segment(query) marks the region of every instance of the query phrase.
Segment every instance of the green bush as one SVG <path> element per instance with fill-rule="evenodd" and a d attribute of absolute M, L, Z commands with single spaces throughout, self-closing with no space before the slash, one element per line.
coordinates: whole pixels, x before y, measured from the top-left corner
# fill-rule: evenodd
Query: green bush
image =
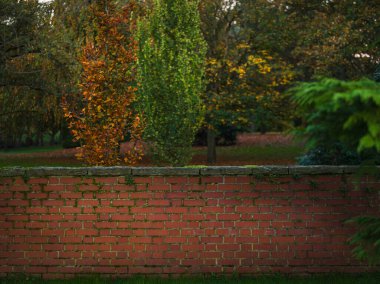
<path fill-rule="evenodd" d="M 330 153 L 336 153 L 335 149 L 339 144 L 343 151 L 349 154 L 348 160 L 343 160 L 336 164 L 342 163 L 347 163 L 352 157 L 351 153 L 357 152 L 359 157 L 358 163 L 370 157 L 374 158 L 380 153 L 380 84 L 374 81 L 363 79 L 359 81 L 342 81 L 334 79 L 323 79 L 319 81 L 308 83 L 302 83 L 291 90 L 295 101 L 298 106 L 298 112 L 305 123 L 298 129 L 297 134 L 301 134 L 306 139 L 308 150 L 314 151 L 321 148 L 324 156 Z M 333 161 L 334 157 L 332 156 L 325 159 Z"/>
<path fill-rule="evenodd" d="M 302 156 L 297 160 L 300 165 L 340 165 L 344 164 L 345 165 L 356 165 L 361 163 L 361 159 L 359 154 L 355 151 L 348 149 L 341 143 L 336 143 L 327 147 L 320 146 L 309 150 L 306 154 Z"/>

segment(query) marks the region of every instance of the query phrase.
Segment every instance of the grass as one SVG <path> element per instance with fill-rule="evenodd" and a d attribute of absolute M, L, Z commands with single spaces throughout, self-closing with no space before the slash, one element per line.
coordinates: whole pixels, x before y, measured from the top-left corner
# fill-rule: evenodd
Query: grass
<path fill-rule="evenodd" d="M 279 165 L 290 164 L 295 164 L 298 157 L 303 154 L 304 150 L 303 147 L 291 145 L 287 146 L 239 146 L 217 147 L 217 165 L 271 165 L 275 164 Z M 192 164 L 205 165 L 207 164 L 207 148 L 195 148 Z"/>
<path fill-rule="evenodd" d="M 217 147 L 217 161 L 216 165 L 245 165 L 296 164 L 296 158 L 304 152 L 302 147 L 290 145 L 291 146 L 239 146 Z M 46 147 L 37 147 L 14 149 L 15 150 L 0 151 L 0 167 L 17 167 L 60 166 L 65 167 L 76 166 L 82 166 L 84 165 L 73 156 L 69 156 L 59 155 L 62 146 L 50 146 Z M 207 166 L 207 147 L 197 147 L 193 149 L 193 158 L 189 166 L 193 165 L 197 166 L 202 165 Z M 152 166 L 149 157 L 145 157 L 141 163 L 136 166 Z"/>
<path fill-rule="evenodd" d="M 18 148 L 12 149 L 14 148 L 8 149 L 2 149 L 0 150 L 0 154 L 27 154 L 40 153 L 51 152 L 61 150 L 64 148 L 60 145 L 55 145 L 53 146 L 45 146 L 35 147 L 37 146 L 31 147 L 24 147 Z"/>
<path fill-rule="evenodd" d="M 38 157 L 3 157 L 2 158 L 0 154 L 0 168 L 11 167 L 39 167 L 43 166 L 54 167 L 77 167 L 84 166 L 82 163 L 74 158 L 60 158 Z"/>
<path fill-rule="evenodd" d="M 172 279 L 150 278 L 111 279 L 91 278 L 80 278 L 69 280 L 48 280 L 32 279 L 28 280 L 16 279 L 0 279 L 0 284 L 19 284 L 24 283 L 45 284 L 228 284 L 232 283 L 241 284 L 326 284 L 330 283 L 337 284 L 376 284 L 380 283 L 380 273 L 370 273 L 368 274 L 356 274 L 352 275 L 348 274 L 319 276 L 303 277 L 269 276 L 267 277 L 247 278 L 186 278 Z"/>
<path fill-rule="evenodd" d="M 260 160 L 267 159 L 272 160 L 281 159 L 286 160 L 290 160 L 294 159 L 298 155 L 302 154 L 303 150 L 301 147 L 297 146 L 231 146 L 227 147 L 217 147 L 217 156 L 225 158 L 234 158 L 248 160 Z M 199 150 L 194 150 L 195 154 L 201 154 L 206 155 L 208 149 L 203 149 Z"/>

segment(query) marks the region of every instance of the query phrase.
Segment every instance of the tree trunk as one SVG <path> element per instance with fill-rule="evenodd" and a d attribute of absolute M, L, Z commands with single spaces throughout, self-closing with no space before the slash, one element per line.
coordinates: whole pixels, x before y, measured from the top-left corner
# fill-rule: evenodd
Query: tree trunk
<path fill-rule="evenodd" d="M 53 130 L 51 130 L 50 142 L 48 143 L 51 145 L 55 145 L 55 140 L 56 132 Z"/>
<path fill-rule="evenodd" d="M 214 164 L 216 161 L 216 134 L 214 130 L 207 129 L 207 162 L 210 164 Z"/>

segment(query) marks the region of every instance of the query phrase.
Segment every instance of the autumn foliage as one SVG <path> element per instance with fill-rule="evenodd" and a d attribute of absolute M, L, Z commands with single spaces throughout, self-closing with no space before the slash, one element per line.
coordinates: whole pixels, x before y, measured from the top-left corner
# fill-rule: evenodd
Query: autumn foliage
<path fill-rule="evenodd" d="M 131 1 L 121 11 L 117 10 L 113 1 L 102 0 L 95 3 L 90 6 L 91 15 L 92 31 L 87 38 L 80 60 L 83 70 L 79 86 L 81 90 L 81 107 L 72 106 L 67 98 L 63 102 L 65 115 L 75 140 L 79 140 L 81 144 L 81 153 L 77 156 L 87 164 L 108 166 L 121 163 L 120 150 L 120 143 L 128 136 L 132 146 L 123 159 L 128 164 L 132 164 L 141 159 L 142 151 L 139 142 L 142 130 L 140 119 L 134 111 L 135 94 L 137 90 L 134 80 L 137 44 L 132 34 L 136 23 L 132 16 L 135 6 Z"/>

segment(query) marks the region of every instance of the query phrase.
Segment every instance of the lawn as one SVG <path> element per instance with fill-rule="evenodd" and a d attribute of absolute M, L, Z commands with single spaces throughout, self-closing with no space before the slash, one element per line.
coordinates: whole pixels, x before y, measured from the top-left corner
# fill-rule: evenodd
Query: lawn
<path fill-rule="evenodd" d="M 19 280 L 1 279 L 0 284 L 19 284 L 23 283 L 48 284 L 127 284 L 204 284 L 227 284 L 231 283 L 242 284 L 317 284 L 327 284 L 331 283 L 336 284 L 376 284 L 380 283 L 380 274 L 348 275 L 347 274 L 322 276 L 302 277 L 291 277 L 279 276 L 269 277 L 247 278 L 189 278 L 171 279 L 149 278 L 142 278 L 120 279 L 116 280 L 95 278 L 86 279 L 60 280 L 41 280 L 37 279 L 31 280 Z"/>
<path fill-rule="evenodd" d="M 0 151 L 0 155 L 3 154 L 28 154 L 41 153 L 59 151 L 63 149 L 64 148 L 60 145 L 53 145 L 53 146 L 33 147 L 23 147 L 12 149 L 1 149 Z"/>
<path fill-rule="evenodd" d="M 280 165 L 295 164 L 298 156 L 302 154 L 303 148 L 298 146 L 290 145 L 241 145 L 239 146 L 217 147 L 217 161 L 216 165 L 268 165 L 273 164 Z M 29 148 L 21 148 L 16 150 L 6 151 L 0 151 L 0 167 L 12 167 L 57 166 L 83 166 L 83 164 L 75 158 L 73 149 L 63 149 L 59 146 L 53 146 L 51 147 Z M 207 165 L 207 147 L 193 147 L 193 158 L 190 165 Z M 145 156 L 141 162 L 136 166 L 152 166 L 149 156 Z"/>
<path fill-rule="evenodd" d="M 302 155 L 304 150 L 303 147 L 292 145 L 246 145 L 240 146 L 217 147 L 217 156 L 218 164 L 229 165 L 252 165 L 275 164 L 279 165 L 284 164 L 295 164 L 298 156 Z M 194 149 L 193 163 L 199 159 L 202 162 L 206 163 L 207 151 L 206 147 L 199 149 Z"/>

